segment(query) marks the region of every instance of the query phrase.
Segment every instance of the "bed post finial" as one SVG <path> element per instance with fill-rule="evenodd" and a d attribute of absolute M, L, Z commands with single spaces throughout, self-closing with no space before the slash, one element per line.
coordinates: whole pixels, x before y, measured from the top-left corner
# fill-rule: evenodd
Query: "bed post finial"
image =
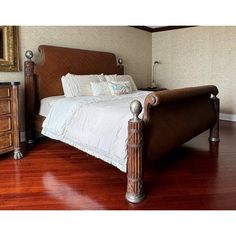
<path fill-rule="evenodd" d="M 140 118 L 138 117 L 142 110 L 142 103 L 141 105 L 140 101 L 136 100 L 133 100 L 130 105 L 130 109 L 133 115 L 133 117 L 132 121 L 135 121 L 133 122 L 140 120 Z"/>
<path fill-rule="evenodd" d="M 25 109 L 26 137 L 26 141 L 29 143 L 33 143 L 34 141 L 34 132 L 32 128 L 33 127 L 32 120 L 33 120 L 32 116 L 34 111 L 35 105 L 35 90 L 34 71 L 34 62 L 31 60 L 33 56 L 33 52 L 31 50 L 27 50 L 25 53 L 25 55 L 27 59 L 28 60 L 24 62 L 24 67 L 25 87 Z"/>
<path fill-rule="evenodd" d="M 33 56 L 33 52 L 31 50 L 27 50 L 25 53 L 25 57 L 29 60 L 27 61 L 31 61 L 31 60 Z"/>
<path fill-rule="evenodd" d="M 129 120 L 128 127 L 128 153 L 127 176 L 127 187 L 126 198 L 129 202 L 134 203 L 138 203 L 142 201 L 145 197 L 143 189 L 143 162 L 142 158 L 143 134 L 143 121 L 138 117 L 142 110 L 142 104 L 137 100 L 133 100 L 130 105 L 130 109 L 133 115 L 133 118 Z"/>
<path fill-rule="evenodd" d="M 120 58 L 119 57 L 118 62 L 121 66 L 123 64 L 123 60 L 124 59 Z"/>
<path fill-rule="evenodd" d="M 120 75 L 124 75 L 124 69 L 123 60 L 124 59 L 120 58 L 118 60 L 117 70 L 118 70 L 117 74 Z"/>

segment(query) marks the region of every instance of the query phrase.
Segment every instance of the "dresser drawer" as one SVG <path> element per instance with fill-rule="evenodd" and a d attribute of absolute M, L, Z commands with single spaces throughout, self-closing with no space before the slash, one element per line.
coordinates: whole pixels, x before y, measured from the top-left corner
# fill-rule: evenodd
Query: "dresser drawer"
<path fill-rule="evenodd" d="M 10 114 L 11 112 L 11 101 L 6 99 L 7 100 L 0 100 L 0 115 Z"/>
<path fill-rule="evenodd" d="M 11 89 L 8 87 L 0 87 L 0 98 L 6 98 L 10 97 L 11 93 Z"/>
<path fill-rule="evenodd" d="M 12 131 L 11 130 L 12 124 L 11 117 L 9 116 L 3 116 L 5 117 L 0 117 L 0 132 Z"/>
<path fill-rule="evenodd" d="M 9 133 L 0 134 L 0 149 L 2 149 L 10 147 L 13 145 L 12 137 L 12 133 L 9 132 Z"/>

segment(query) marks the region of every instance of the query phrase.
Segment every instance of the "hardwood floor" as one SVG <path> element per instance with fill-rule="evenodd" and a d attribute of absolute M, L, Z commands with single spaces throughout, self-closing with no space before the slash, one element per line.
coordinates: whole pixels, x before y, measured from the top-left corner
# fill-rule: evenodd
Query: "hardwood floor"
<path fill-rule="evenodd" d="M 106 163 L 58 141 L 43 139 L 37 144 L 28 147 L 23 159 L 16 161 L 12 159 L 12 154 L 4 154 L 0 156 L 0 209 L 127 209 L 131 210 L 142 209 L 173 209 L 191 210 L 196 209 L 236 209 L 236 123 L 220 121 L 220 128 L 221 142 L 217 145 L 208 145 L 208 131 L 202 134 L 180 147 L 164 158 L 155 163 L 147 165 L 145 172 L 145 189 L 148 195 L 146 199 L 140 204 L 132 204 L 127 202 L 124 197 L 126 189 L 126 174 Z"/>

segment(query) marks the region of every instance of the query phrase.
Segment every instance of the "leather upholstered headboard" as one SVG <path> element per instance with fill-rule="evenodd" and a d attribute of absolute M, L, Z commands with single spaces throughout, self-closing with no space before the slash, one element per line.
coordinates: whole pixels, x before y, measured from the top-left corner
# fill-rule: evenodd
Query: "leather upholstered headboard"
<path fill-rule="evenodd" d="M 94 51 L 77 49 L 60 47 L 44 45 L 39 46 L 39 51 L 42 57 L 42 61 L 40 64 L 36 64 L 34 68 L 34 72 L 36 76 L 37 100 L 47 97 L 51 96 L 62 95 L 63 93 L 61 82 L 61 77 L 67 73 L 76 74 L 102 74 L 100 73 L 109 74 L 119 74 L 119 73 L 116 61 L 116 57 L 113 53 Z"/>
<path fill-rule="evenodd" d="M 39 46 L 39 51 L 42 59 L 40 64 L 35 64 L 32 60 L 33 54 L 31 50 L 26 51 L 25 55 L 27 59 L 24 63 L 25 89 L 25 103 L 26 137 L 27 140 L 33 140 L 34 132 L 41 132 L 44 117 L 42 117 L 38 114 L 40 106 L 40 100 L 46 97 L 61 95 L 63 95 L 62 83 L 61 82 L 61 77 L 67 73 L 85 75 L 86 74 L 117 74 L 121 75 L 124 74 L 124 67 L 122 64 L 122 60 L 118 60 L 119 64 L 116 63 L 116 56 L 112 53 L 69 48 L 44 45 Z"/>

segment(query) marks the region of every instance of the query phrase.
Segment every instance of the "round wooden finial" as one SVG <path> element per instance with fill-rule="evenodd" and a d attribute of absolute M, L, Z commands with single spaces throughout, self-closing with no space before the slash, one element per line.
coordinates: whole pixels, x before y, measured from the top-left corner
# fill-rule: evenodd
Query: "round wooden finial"
<path fill-rule="evenodd" d="M 25 53 L 26 58 L 29 60 L 31 60 L 31 59 L 33 56 L 33 52 L 31 50 L 27 50 Z"/>
<path fill-rule="evenodd" d="M 124 59 L 120 58 L 119 57 L 118 62 L 120 65 L 123 64 L 123 60 Z"/>
<path fill-rule="evenodd" d="M 133 119 L 131 120 L 136 121 L 140 120 L 139 117 L 138 117 L 142 110 L 142 106 L 141 102 L 137 100 L 133 100 L 130 105 L 130 109 L 133 115 Z"/>

